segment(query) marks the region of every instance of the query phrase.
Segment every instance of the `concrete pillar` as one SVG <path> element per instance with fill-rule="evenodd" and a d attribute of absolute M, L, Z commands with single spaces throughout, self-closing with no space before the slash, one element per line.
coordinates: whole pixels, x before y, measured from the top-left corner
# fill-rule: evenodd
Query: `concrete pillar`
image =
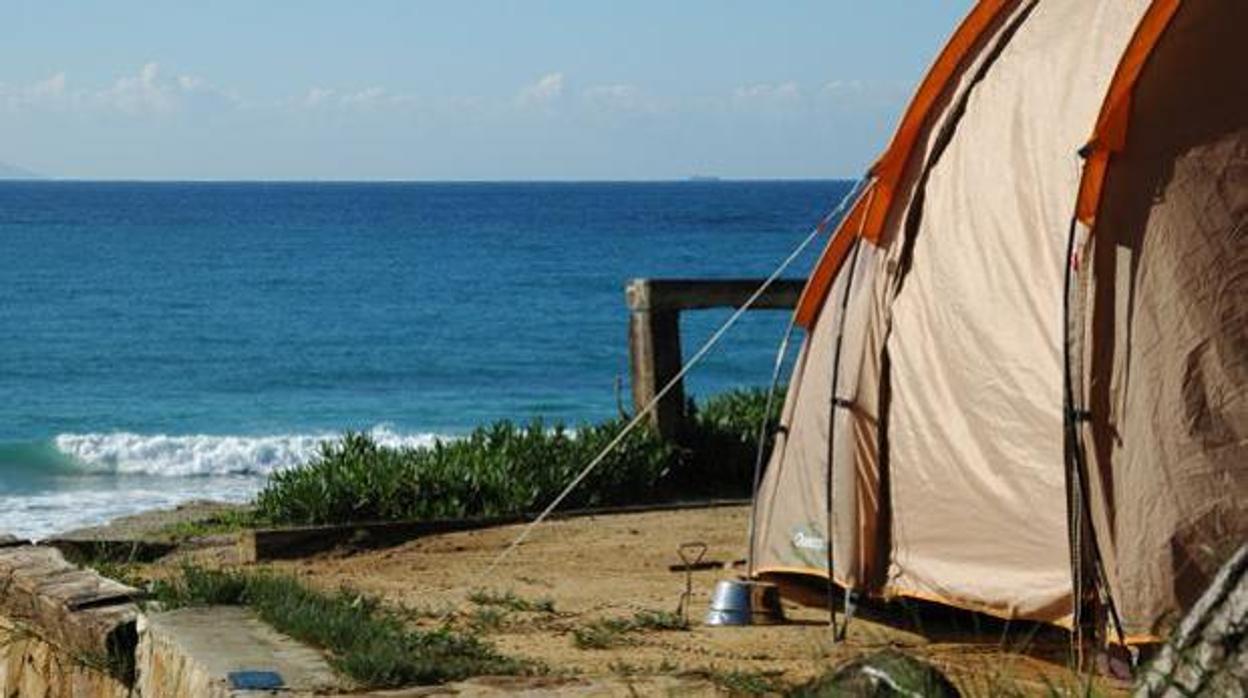
<path fill-rule="evenodd" d="M 679 310 L 652 310 L 647 305 L 630 311 L 629 346 L 633 403 L 635 413 L 643 409 L 673 377 L 679 373 L 682 363 L 679 322 Z M 682 385 L 676 384 L 649 415 L 649 422 L 663 438 L 675 439 L 679 433 L 684 414 L 684 393 Z"/>

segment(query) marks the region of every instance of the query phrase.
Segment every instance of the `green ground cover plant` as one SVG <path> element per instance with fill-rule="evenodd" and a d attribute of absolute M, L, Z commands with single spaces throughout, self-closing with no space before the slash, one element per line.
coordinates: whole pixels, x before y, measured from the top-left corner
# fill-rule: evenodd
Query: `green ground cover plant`
<path fill-rule="evenodd" d="M 479 607 L 499 607 L 509 611 L 551 614 L 555 613 L 554 600 L 546 597 L 535 599 L 530 599 L 520 596 L 509 590 L 502 592 L 483 589 L 479 589 L 469 593 L 468 600 Z"/>
<path fill-rule="evenodd" d="M 283 525 L 326 524 L 360 521 L 411 520 L 516 514 L 538 510 L 553 498 L 625 426 L 622 419 L 571 428 L 538 420 L 522 425 L 505 421 L 478 428 L 464 438 L 418 448 L 385 448 L 365 434 L 348 433 L 340 440 L 323 444 L 320 453 L 306 465 L 273 474 L 256 499 L 255 522 Z M 701 497 L 748 496 L 766 397 L 764 390 L 733 391 L 690 406 L 685 432 L 678 443 L 667 442 L 645 428 L 631 432 L 565 502 L 567 508 L 649 503 Z M 778 398 L 772 416 L 778 413 Z"/>
<path fill-rule="evenodd" d="M 176 576 L 153 583 L 152 596 L 166 608 L 211 605 L 245 605 L 280 632 L 329 652 L 332 667 L 367 688 L 386 688 L 453 681 L 480 675 L 513 675 L 541 671 L 534 663 L 506 657 L 475 636 L 445 628 L 422 630 L 407 627 L 400 615 L 388 609 L 375 598 L 346 591 L 327 593 L 311 589 L 294 578 L 275 574 L 208 569 L 188 566 Z"/>
<path fill-rule="evenodd" d="M 628 634 L 645 630 L 656 631 L 681 631 L 688 630 L 689 626 L 682 617 L 670 612 L 650 610 L 638 611 L 632 618 L 609 618 L 597 620 L 574 629 L 572 636 L 573 645 L 580 649 L 606 649 L 619 646 L 628 642 Z"/>

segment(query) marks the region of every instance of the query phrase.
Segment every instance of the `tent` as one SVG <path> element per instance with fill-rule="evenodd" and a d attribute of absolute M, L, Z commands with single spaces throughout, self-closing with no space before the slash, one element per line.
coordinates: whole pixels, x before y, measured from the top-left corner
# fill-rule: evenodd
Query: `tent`
<path fill-rule="evenodd" d="M 1093 624 L 1127 643 L 1154 641 L 1197 598 L 1221 563 L 1248 534 L 1248 35 L 1248 1 L 1221 0 L 980 0 L 954 33 L 914 95 L 888 148 L 870 170 L 809 278 L 793 320 L 804 330 L 772 451 L 756 494 L 749 555 L 756 576 L 816 575 L 861 595 L 923 599 L 999 616 L 1083 628 Z"/>

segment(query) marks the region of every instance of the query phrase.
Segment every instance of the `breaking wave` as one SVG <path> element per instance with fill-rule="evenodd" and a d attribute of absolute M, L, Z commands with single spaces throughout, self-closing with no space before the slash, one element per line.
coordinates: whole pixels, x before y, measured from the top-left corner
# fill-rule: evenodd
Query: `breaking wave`
<path fill-rule="evenodd" d="M 55 437 L 55 449 L 69 459 L 77 470 L 88 473 L 184 477 L 197 476 L 262 475 L 303 464 L 316 454 L 323 442 L 337 440 L 341 434 L 330 433 L 259 436 L 186 435 L 148 435 L 124 432 L 109 433 L 63 434 Z M 453 437 L 428 433 L 403 434 L 383 425 L 367 432 L 381 445 L 393 447 L 412 447 L 425 446 Z"/>

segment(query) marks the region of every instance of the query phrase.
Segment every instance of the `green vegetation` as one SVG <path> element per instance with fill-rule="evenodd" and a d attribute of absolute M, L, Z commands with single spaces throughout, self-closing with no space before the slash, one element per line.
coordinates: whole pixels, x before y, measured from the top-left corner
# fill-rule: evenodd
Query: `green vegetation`
<path fill-rule="evenodd" d="M 688 630 L 688 624 L 681 617 L 669 612 L 648 610 L 643 610 L 635 614 L 633 618 L 611 618 L 598 620 L 573 630 L 573 645 L 580 649 L 607 649 L 627 643 L 629 633 L 647 630 L 656 631 L 667 631 Z"/>
<path fill-rule="evenodd" d="M 554 601 L 549 598 L 527 599 L 517 595 L 510 590 L 502 593 L 485 590 L 476 590 L 469 595 L 468 600 L 476 605 L 484 607 L 500 607 L 509 611 L 551 614 L 555 613 Z"/>
<path fill-rule="evenodd" d="M 789 694 L 789 689 L 778 677 L 776 672 L 722 670 L 711 667 L 690 672 L 691 675 L 703 677 L 731 696 L 752 696 L 785 695 Z"/>
<path fill-rule="evenodd" d="M 444 628 L 420 631 L 406 626 L 399 615 L 385 608 L 376 598 L 344 591 L 325 593 L 310 589 L 293 578 L 278 575 L 184 567 L 178 577 L 154 583 L 153 596 L 166 607 L 202 605 L 246 605 L 276 629 L 296 639 L 327 650 L 334 668 L 366 687 L 376 688 L 447 682 L 472 676 L 528 673 L 539 669 L 535 665 L 502 655 L 476 637 Z"/>
<path fill-rule="evenodd" d="M 349 433 L 340 441 L 324 443 L 319 454 L 308 465 L 274 474 L 256 499 L 256 518 L 273 524 L 321 524 L 357 521 L 408 520 L 517 514 L 541 509 L 624 428 L 621 419 L 571 429 L 534 420 L 524 427 L 505 421 L 476 429 L 465 438 L 420 448 L 392 448 L 381 446 L 365 434 Z M 757 433 L 765 402 L 765 390 L 734 391 L 712 398 L 700 407 L 691 405 L 687 428 L 678 445 L 666 442 L 645 428 L 632 431 L 564 503 L 567 509 L 668 501 L 680 498 L 748 495 L 757 445 Z"/>
<path fill-rule="evenodd" d="M 209 536 L 234 533 L 257 525 L 258 521 L 255 511 L 249 508 L 218 512 L 205 519 L 177 522 L 161 528 L 156 534 L 155 538 L 168 540 L 175 543 Z"/>

